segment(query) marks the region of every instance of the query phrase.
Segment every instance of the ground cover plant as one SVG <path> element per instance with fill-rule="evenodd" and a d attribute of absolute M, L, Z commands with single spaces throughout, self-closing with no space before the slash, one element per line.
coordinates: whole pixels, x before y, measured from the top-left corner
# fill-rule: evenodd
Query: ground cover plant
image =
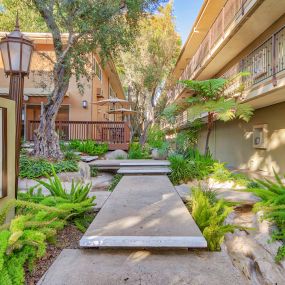
<path fill-rule="evenodd" d="M 41 188 L 35 187 L 31 188 L 27 193 L 19 193 L 18 200 L 12 200 L 8 201 L 0 212 L 0 285 L 19 285 L 25 283 L 25 268 L 27 267 L 31 271 L 35 264 L 36 260 L 44 256 L 46 251 L 47 243 L 54 242 L 58 230 L 69 224 L 73 224 L 82 231 L 85 231 L 87 227 L 93 218 L 92 210 L 96 197 L 88 197 L 91 185 L 85 185 L 81 183 L 73 183 L 70 191 L 65 190 L 54 169 L 52 169 L 54 178 L 48 177 L 48 182 L 39 181 L 40 185 L 44 186 L 49 190 L 50 194 L 45 196 L 41 193 Z M 9 222 L 6 222 L 7 214 L 16 206 L 16 217 Z"/>
<path fill-rule="evenodd" d="M 73 149 L 86 154 L 94 156 L 95 155 L 101 155 L 105 154 L 108 150 L 108 144 L 106 143 L 98 143 L 92 140 L 81 141 L 79 140 L 74 140 L 70 142 L 70 147 Z"/>
<path fill-rule="evenodd" d="M 234 225 L 224 224 L 225 220 L 230 213 L 233 209 L 227 205 L 224 200 L 217 200 L 214 193 L 209 190 L 203 190 L 200 187 L 192 189 L 191 199 L 188 205 L 191 212 L 193 218 L 197 224 L 207 241 L 209 251 L 219 251 L 224 240 L 224 237 L 226 233 L 234 231 L 235 227 Z"/>
<path fill-rule="evenodd" d="M 113 178 L 111 183 L 108 189 L 108 191 L 111 191 L 112 192 L 118 184 L 122 178 L 124 176 L 121 174 L 116 174 Z"/>
<path fill-rule="evenodd" d="M 128 154 L 128 158 L 131 159 L 149 159 L 150 157 L 149 151 L 150 151 L 146 144 L 145 146 L 143 146 L 140 143 L 134 142 L 132 143 L 131 143 Z"/>
<path fill-rule="evenodd" d="M 215 162 L 209 154 L 205 155 L 201 155 L 198 150 L 191 150 L 184 156 L 181 154 L 174 154 L 169 157 L 171 172 L 169 176 L 172 183 L 177 184 L 182 183 L 180 182 L 186 183 L 189 181 L 196 179 L 200 180 L 206 178 L 211 172 L 211 168 L 214 162 Z"/>
<path fill-rule="evenodd" d="M 46 174 L 51 175 L 53 171 L 52 170 L 53 167 L 56 173 L 67 172 L 74 172 L 78 171 L 78 163 L 77 159 L 70 159 L 72 160 L 66 159 L 62 160 L 53 162 L 43 158 L 38 158 L 26 155 L 21 155 L 20 160 L 20 169 L 19 176 L 20 178 L 24 178 L 33 179 L 45 176 Z"/>
<path fill-rule="evenodd" d="M 276 257 L 276 261 L 281 261 L 285 256 L 285 247 L 284 243 L 285 239 L 285 184 L 277 173 L 275 173 L 275 181 L 271 181 L 267 179 L 263 180 L 254 180 L 255 184 L 252 184 L 250 188 L 246 189 L 261 199 L 261 201 L 255 204 L 254 209 L 256 211 L 264 211 L 263 218 L 275 223 L 278 229 L 272 232 L 272 241 L 277 240 L 282 241 L 283 245 L 279 247 Z"/>
<path fill-rule="evenodd" d="M 234 173 L 227 169 L 225 163 L 220 163 L 211 157 L 210 152 L 205 155 L 201 154 L 197 149 L 190 149 L 186 152 L 183 152 L 183 154 L 178 153 L 178 154 L 175 153 L 169 156 L 170 166 L 172 171 L 169 176 L 169 177 L 173 184 L 186 183 L 193 180 L 202 180 L 207 178 L 211 178 L 218 182 L 222 183 L 227 181 L 234 182 L 234 185 L 245 186 L 249 185 L 251 182 L 247 176 L 243 174 Z"/>
<path fill-rule="evenodd" d="M 246 186 L 250 183 L 250 179 L 245 175 L 240 173 L 234 173 L 228 169 L 226 168 L 226 164 L 224 163 L 215 162 L 212 167 L 211 170 L 212 171 L 211 178 L 212 178 L 218 182 L 225 182 L 230 181 L 234 182 L 235 185 L 244 186 Z"/>

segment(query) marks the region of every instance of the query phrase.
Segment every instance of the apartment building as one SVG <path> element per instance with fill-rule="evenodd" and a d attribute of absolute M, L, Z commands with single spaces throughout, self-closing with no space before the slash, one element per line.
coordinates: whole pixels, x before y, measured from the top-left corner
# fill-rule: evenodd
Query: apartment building
<path fill-rule="evenodd" d="M 101 106 L 94 104 L 98 101 L 114 97 L 125 99 L 124 92 L 118 75 L 115 67 L 112 61 L 107 62 L 103 67 L 98 54 L 94 53 L 90 55 L 96 75 L 89 81 L 85 78 L 80 79 L 83 87 L 83 93 L 79 92 L 75 78 L 71 77 L 69 88 L 56 119 L 62 121 L 100 121 L 104 122 L 113 120 L 115 116 L 108 113 L 110 106 Z M 25 33 L 26 36 L 33 40 L 35 46 L 35 50 L 32 57 L 30 77 L 25 78 L 24 94 L 23 123 L 23 136 L 28 140 L 32 138 L 33 130 L 30 126 L 31 122 L 39 120 L 41 112 L 41 105 L 47 102 L 47 97 L 51 92 L 53 88 L 52 75 L 52 65 L 50 61 L 41 55 L 43 52 L 53 59 L 54 55 L 54 49 L 51 34 L 47 33 Z M 8 94 L 9 85 L 9 81 L 4 75 L 2 59 L 0 56 L 0 96 L 5 98 Z M 1 38 L 6 33 L 0 33 Z"/>
<path fill-rule="evenodd" d="M 273 167 L 279 173 L 285 173 L 285 27 L 285 1 L 267 0 L 205 0 L 177 62 L 171 76 L 174 83 L 168 94 L 170 102 L 175 102 L 192 95 L 179 84 L 174 84 L 179 80 L 191 79 L 200 80 L 222 77 L 227 78 L 242 71 L 248 71 L 251 75 L 241 80 L 245 87 L 244 100 L 255 108 L 254 116 L 249 123 L 238 120 L 225 123 L 216 120 L 210 143 L 210 149 L 214 157 L 222 161 L 227 162 L 230 167 L 255 171 L 261 171 L 265 174 L 272 174 Z M 187 111 L 177 117 L 177 126 L 181 128 L 185 127 L 188 120 Z M 199 137 L 199 148 L 203 149 L 207 131 L 202 130 Z"/>

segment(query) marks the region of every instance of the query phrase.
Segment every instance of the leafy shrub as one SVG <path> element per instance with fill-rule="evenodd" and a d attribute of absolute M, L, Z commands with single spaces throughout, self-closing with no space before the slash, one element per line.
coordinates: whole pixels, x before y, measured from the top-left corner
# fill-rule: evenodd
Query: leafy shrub
<path fill-rule="evenodd" d="M 78 161 L 80 160 L 80 156 L 76 154 L 75 153 L 73 150 L 67 150 L 62 154 L 64 154 L 64 158 L 65 160 L 74 161 Z"/>
<path fill-rule="evenodd" d="M 211 168 L 214 162 L 211 156 L 207 155 L 202 155 L 196 150 L 191 150 L 187 152 L 187 156 L 185 157 L 179 154 L 169 156 L 170 166 L 172 171 L 169 176 L 172 183 L 177 184 L 183 182 L 185 183 L 191 180 L 197 179 L 200 180 L 208 176 L 211 172 Z"/>
<path fill-rule="evenodd" d="M 224 239 L 224 235 L 229 232 L 233 232 L 235 228 L 233 225 L 226 225 L 223 223 L 232 210 L 232 208 L 226 205 L 225 201 L 213 199 L 213 194 L 205 193 L 201 188 L 192 189 L 192 198 L 189 204 L 193 218 L 202 232 L 207 242 L 209 251 L 216 251 L 221 249 L 221 245 Z"/>
<path fill-rule="evenodd" d="M 219 182 L 233 181 L 235 184 L 243 186 L 247 186 L 247 185 L 249 182 L 249 180 L 247 176 L 243 174 L 232 173 L 232 172 L 225 167 L 225 163 L 221 163 L 215 162 L 212 167 L 212 172 L 213 172 L 211 176 L 214 179 Z"/>
<path fill-rule="evenodd" d="M 26 178 L 33 179 L 45 176 L 46 174 L 51 175 L 52 173 L 52 167 L 54 167 L 56 173 L 65 172 L 73 172 L 78 171 L 78 165 L 77 161 L 73 160 L 64 160 L 56 162 L 49 162 L 49 161 L 42 158 L 35 158 L 23 155 L 21 155 L 20 160 L 20 172 L 19 174 L 20 178 Z"/>
<path fill-rule="evenodd" d="M 154 126 L 148 130 L 147 137 L 147 142 L 151 148 L 156 148 L 161 149 L 166 140 L 165 136 L 165 132 L 162 130 L 157 126 Z"/>
<path fill-rule="evenodd" d="M 113 179 L 110 186 L 109 185 L 108 191 L 111 191 L 112 192 L 118 184 L 122 178 L 124 176 L 120 174 L 116 174 L 113 178 Z"/>
<path fill-rule="evenodd" d="M 90 173 L 91 177 L 97 177 L 98 175 L 98 171 L 97 167 L 93 165 L 94 166 L 90 165 Z"/>
<path fill-rule="evenodd" d="M 264 218 L 273 222 L 277 225 L 278 229 L 277 231 L 273 232 L 272 237 L 273 240 L 281 240 L 284 244 L 285 236 L 285 185 L 280 178 L 276 172 L 274 172 L 275 176 L 275 182 L 271 181 L 267 179 L 263 180 L 255 180 L 256 186 L 255 188 L 248 188 L 247 190 L 255 195 L 261 199 L 261 201 L 255 204 L 254 209 L 255 211 L 262 210 L 264 211 Z M 276 257 L 276 261 L 281 261 L 285 256 L 285 245 L 283 244 L 279 249 Z"/>
<path fill-rule="evenodd" d="M 146 159 L 150 158 L 149 152 L 148 150 L 143 148 L 139 143 L 133 143 L 135 142 L 131 143 L 128 155 L 129 160 L 130 159 Z"/>
<path fill-rule="evenodd" d="M 170 172 L 169 177 L 172 183 L 176 185 L 182 182 L 187 182 L 189 179 L 191 175 L 191 171 L 189 163 L 183 156 L 178 154 L 179 155 L 172 155 L 169 157 L 171 173 Z"/>
<path fill-rule="evenodd" d="M 175 144 L 176 152 L 180 154 L 185 155 L 190 151 L 195 148 L 198 142 L 198 136 L 202 126 L 203 125 L 201 121 L 201 120 L 196 119 L 198 120 L 193 121 L 187 130 L 183 130 L 178 133 L 175 139 Z"/>
<path fill-rule="evenodd" d="M 108 150 L 108 144 L 106 143 L 97 143 L 91 140 L 84 141 L 74 140 L 70 142 L 70 147 L 78 151 L 91 155 L 101 155 L 105 154 Z"/>

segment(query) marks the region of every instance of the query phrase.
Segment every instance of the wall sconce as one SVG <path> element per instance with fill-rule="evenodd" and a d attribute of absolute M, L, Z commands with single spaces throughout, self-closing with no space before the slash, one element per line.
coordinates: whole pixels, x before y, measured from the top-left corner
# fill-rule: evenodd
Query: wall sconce
<path fill-rule="evenodd" d="M 85 110 L 88 106 L 88 104 L 87 100 L 83 100 L 82 102 L 82 106 Z"/>

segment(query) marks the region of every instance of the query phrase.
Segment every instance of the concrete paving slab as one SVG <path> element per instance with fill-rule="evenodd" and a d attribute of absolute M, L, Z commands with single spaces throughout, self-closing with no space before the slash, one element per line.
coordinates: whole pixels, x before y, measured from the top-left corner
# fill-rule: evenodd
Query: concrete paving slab
<path fill-rule="evenodd" d="M 89 163 L 98 159 L 98 156 L 82 156 L 80 157 L 81 161 L 88 163 Z"/>
<path fill-rule="evenodd" d="M 162 174 L 167 174 L 171 172 L 171 170 L 167 167 L 147 167 L 143 166 L 145 167 L 122 167 L 116 172 L 119 174 L 155 174 L 157 175 Z"/>
<path fill-rule="evenodd" d="M 95 204 L 96 202 L 96 204 L 93 208 L 95 212 L 96 212 L 100 211 L 103 206 L 104 205 L 106 201 L 109 197 L 111 193 L 112 192 L 106 191 L 93 191 L 89 192 L 88 197 L 92 197 L 96 196 Z"/>
<path fill-rule="evenodd" d="M 170 165 L 169 161 L 163 160 L 154 160 L 148 159 L 150 160 L 139 159 L 131 160 L 125 159 L 121 159 L 123 160 L 97 160 L 90 163 L 88 164 L 94 166 L 95 166 L 99 169 L 118 169 L 122 167 L 132 166 L 136 167 L 141 166 L 159 166 L 161 167 Z"/>
<path fill-rule="evenodd" d="M 135 247 L 152 248 L 150 247 L 165 248 L 177 248 L 181 247 L 186 248 L 202 248 L 207 246 L 207 242 L 174 188 L 167 176 L 124 176 L 115 189 L 80 241 L 81 247 Z"/>
<path fill-rule="evenodd" d="M 243 285 L 248 283 L 232 264 L 228 255 L 224 252 L 195 252 L 183 250 L 169 251 L 170 250 L 154 251 L 141 250 L 137 251 L 131 250 L 86 250 L 66 249 L 65 248 L 37 285 L 140 285 L 230 285 Z"/>

